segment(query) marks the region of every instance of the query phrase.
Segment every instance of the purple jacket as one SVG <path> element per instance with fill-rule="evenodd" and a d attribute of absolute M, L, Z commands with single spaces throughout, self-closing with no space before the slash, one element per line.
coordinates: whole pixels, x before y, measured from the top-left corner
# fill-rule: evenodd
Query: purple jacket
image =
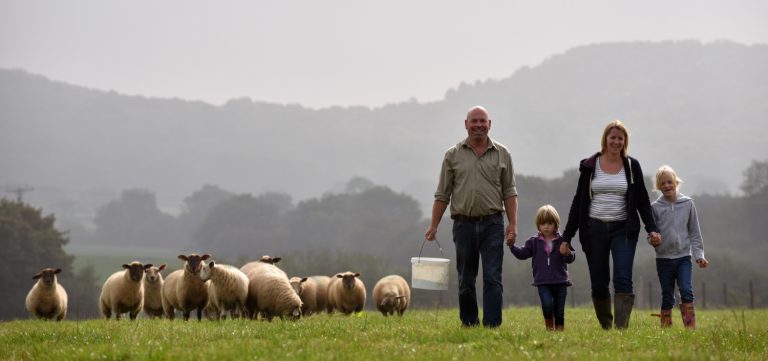
<path fill-rule="evenodd" d="M 510 249 L 513 255 L 520 260 L 524 260 L 532 257 L 532 271 L 534 280 L 533 285 L 536 286 L 550 284 L 560 284 L 569 282 L 569 277 L 566 264 L 574 262 L 575 258 L 575 250 L 569 245 L 571 251 L 571 255 L 567 257 L 562 255 L 559 251 L 560 245 L 564 240 L 559 233 L 552 243 L 552 248 L 549 254 L 546 253 L 545 246 L 547 242 L 543 240 L 541 233 L 528 239 L 522 248 L 512 245 Z"/>

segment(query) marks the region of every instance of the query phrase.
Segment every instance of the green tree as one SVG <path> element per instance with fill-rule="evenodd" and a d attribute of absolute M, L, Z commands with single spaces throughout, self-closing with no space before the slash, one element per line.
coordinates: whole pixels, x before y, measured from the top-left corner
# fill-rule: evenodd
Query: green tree
<path fill-rule="evenodd" d="M 96 227 L 95 238 L 100 243 L 127 245 L 138 245 L 173 246 L 186 245 L 186 238 L 181 235 L 176 218 L 161 211 L 158 207 L 154 193 L 144 189 L 130 189 L 122 192 L 120 199 L 112 201 L 99 209 L 94 220 Z"/>
<path fill-rule="evenodd" d="M 752 160 L 751 165 L 743 172 L 744 180 L 740 188 L 748 196 L 756 196 L 765 197 L 768 193 L 768 159 L 762 161 Z"/>
<path fill-rule="evenodd" d="M 62 272 L 59 276 L 59 282 L 68 292 L 70 307 L 69 317 L 94 315 L 96 308 L 97 291 L 93 274 L 85 270 L 78 275 L 74 275 L 72 265 L 73 257 L 67 254 L 62 247 L 70 241 L 64 233 L 55 228 L 55 215 L 42 216 L 42 211 L 27 204 L 0 198 L 0 258 L 4 260 L 0 265 L 0 287 L 3 291 L 4 301 L 0 303 L 0 319 L 26 318 L 25 301 L 26 295 L 34 284 L 32 277 L 43 268 L 61 268 Z M 76 313 L 72 307 L 73 303 L 78 309 Z"/>

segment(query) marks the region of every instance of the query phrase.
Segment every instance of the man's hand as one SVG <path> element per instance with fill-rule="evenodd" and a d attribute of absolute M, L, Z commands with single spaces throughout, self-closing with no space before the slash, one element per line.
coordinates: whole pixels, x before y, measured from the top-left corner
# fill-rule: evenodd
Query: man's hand
<path fill-rule="evenodd" d="M 433 226 L 431 226 L 426 230 L 425 235 L 425 239 L 428 241 L 434 241 L 436 238 L 437 227 Z"/>
<path fill-rule="evenodd" d="M 701 259 L 696 260 L 696 262 L 699 266 L 701 268 L 706 268 L 708 266 L 708 262 L 705 258 L 701 258 Z"/>
<path fill-rule="evenodd" d="M 515 243 L 517 235 L 516 231 L 516 227 L 513 227 L 509 225 L 507 226 L 506 235 L 506 244 L 509 246 L 513 246 Z"/>
<path fill-rule="evenodd" d="M 568 243 L 566 242 L 562 242 L 560 246 L 560 252 L 562 255 L 567 257 L 571 255 L 571 251 Z"/>

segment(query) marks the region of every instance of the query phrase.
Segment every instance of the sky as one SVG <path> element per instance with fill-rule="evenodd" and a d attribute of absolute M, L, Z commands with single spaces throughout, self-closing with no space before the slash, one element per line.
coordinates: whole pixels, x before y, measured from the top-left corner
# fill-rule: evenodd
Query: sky
<path fill-rule="evenodd" d="M 508 77 L 522 66 L 535 66 L 547 58 L 577 46 L 603 42 L 683 40 L 696 39 L 706 42 L 723 38 L 745 44 L 768 43 L 768 0 L 714 1 L 710 0 L 582 1 L 467 1 L 435 0 L 215 1 L 180 0 L 156 1 L 137 0 L 121 1 L 0 0 L 0 68 L 20 69 L 72 84 L 133 95 L 199 100 L 218 105 L 231 99 L 247 97 L 253 100 L 318 108 L 359 105 L 374 107 L 410 100 L 425 102 L 441 100 L 446 91 L 461 84 Z"/>

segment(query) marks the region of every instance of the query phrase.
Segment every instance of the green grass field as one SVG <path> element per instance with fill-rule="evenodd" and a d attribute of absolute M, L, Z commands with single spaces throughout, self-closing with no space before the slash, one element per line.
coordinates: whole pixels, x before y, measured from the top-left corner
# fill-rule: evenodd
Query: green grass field
<path fill-rule="evenodd" d="M 768 360 L 768 310 L 737 311 L 715 310 L 698 312 L 698 329 L 693 332 L 683 329 L 677 314 L 673 328 L 660 331 L 657 318 L 649 316 L 650 311 L 636 310 L 627 331 L 604 331 L 599 328 L 591 310 L 586 308 L 566 309 L 566 332 L 545 332 L 539 308 L 506 308 L 502 328 L 460 328 L 457 309 L 409 310 L 403 318 L 384 318 L 380 313 L 368 311 L 355 316 L 317 315 L 294 322 L 277 320 L 270 322 L 238 320 L 192 322 L 141 319 L 135 322 L 102 320 L 51 322 L 27 320 L 0 323 L 0 359 L 5 360 L 368 360 L 521 360 L 635 360 L 660 359 L 685 360 Z"/>

